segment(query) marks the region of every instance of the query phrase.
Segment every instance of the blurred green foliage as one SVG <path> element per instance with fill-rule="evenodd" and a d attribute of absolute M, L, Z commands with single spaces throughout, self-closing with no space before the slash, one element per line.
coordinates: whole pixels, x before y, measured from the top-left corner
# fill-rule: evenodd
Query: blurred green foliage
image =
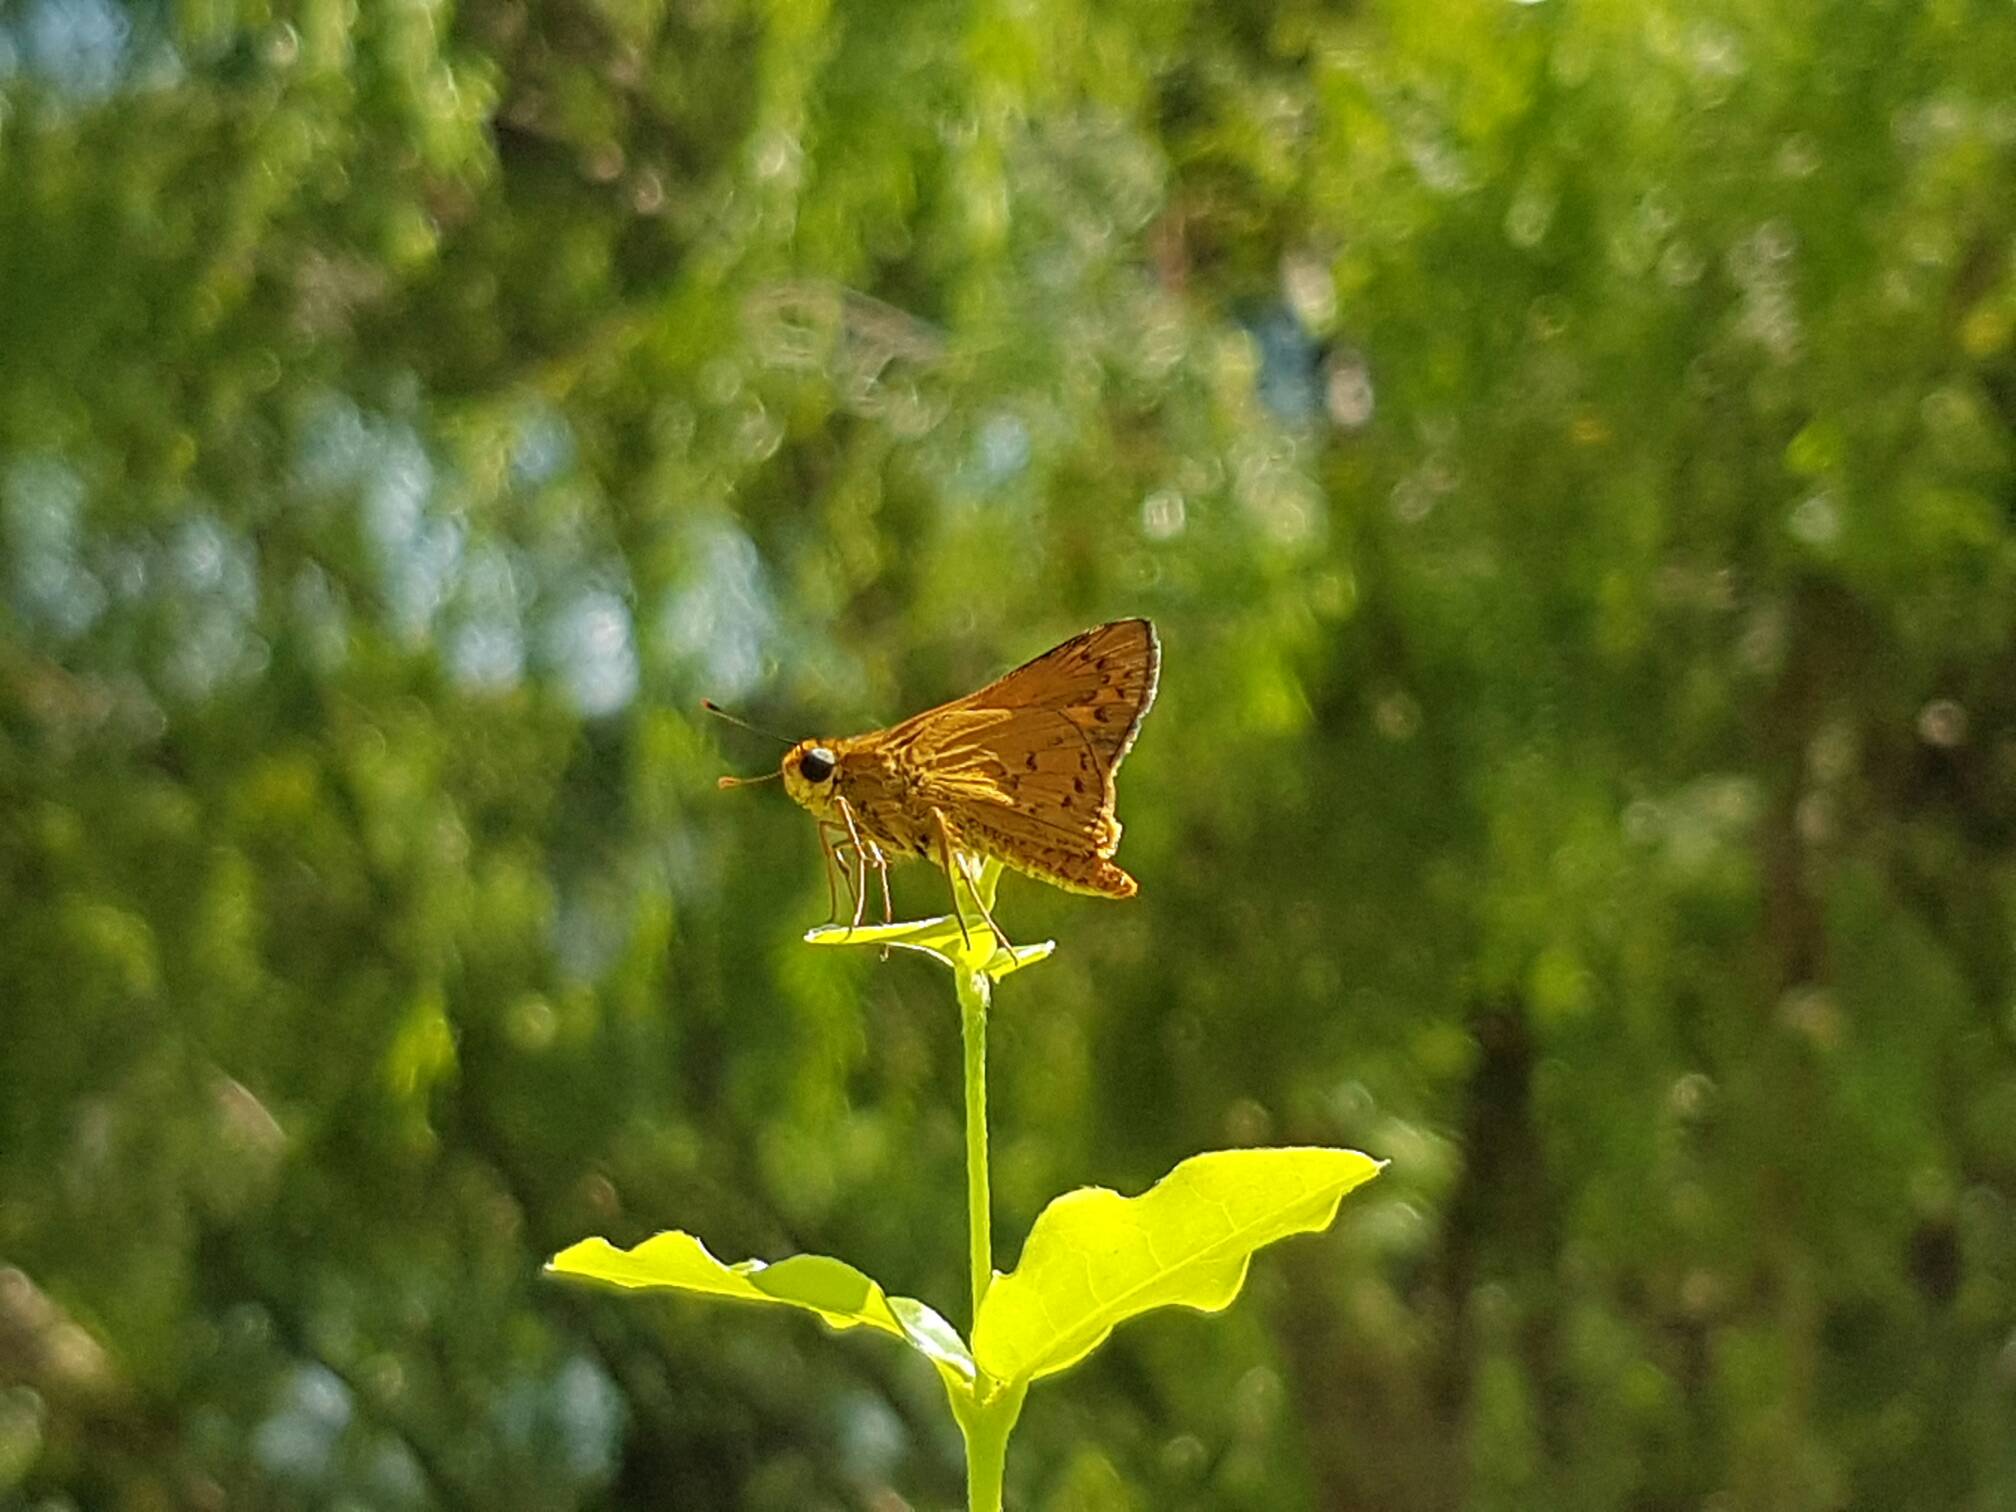
<path fill-rule="evenodd" d="M 1008 883 L 1003 922 L 1060 955 L 1002 990 L 994 1024 L 999 1264 L 1049 1195 L 1090 1181 L 1134 1191 L 1194 1149 L 1258 1142 L 1345 1143 L 1395 1162 L 1335 1233 L 1265 1258 L 1233 1314 L 1142 1323 L 1028 1409 L 1010 1499 L 1029 1508 L 2007 1508 L 2016 1499 L 2016 11 L 1994 0 L 1443 0 L 1439 3 L 750 0 L 6 0 L 0 7 L 0 1506 L 890 1509 L 954 1505 L 959 1471 L 928 1367 L 781 1317 L 621 1305 L 538 1282 L 538 1261 L 576 1235 L 689 1227 L 729 1254 L 838 1253 L 963 1322 L 956 1030 L 928 967 L 803 949 L 826 904 L 808 821 L 775 794 L 715 795 L 710 779 L 774 754 L 691 713 L 704 692 L 790 731 L 852 732 L 951 695 L 1103 617 L 1153 614 L 1168 653 L 1162 695 L 1121 786 L 1137 902 L 1113 906 Z M 937 883 L 913 867 L 897 904 L 933 908 Z"/>

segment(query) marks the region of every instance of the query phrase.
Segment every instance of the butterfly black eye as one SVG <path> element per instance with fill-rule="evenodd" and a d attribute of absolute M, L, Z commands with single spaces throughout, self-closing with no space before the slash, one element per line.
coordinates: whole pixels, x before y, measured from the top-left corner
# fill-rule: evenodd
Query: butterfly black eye
<path fill-rule="evenodd" d="M 837 760 L 832 752 L 822 747 L 814 747 L 804 753 L 800 760 L 800 773 L 809 782 L 818 783 L 827 780 L 837 767 Z"/>

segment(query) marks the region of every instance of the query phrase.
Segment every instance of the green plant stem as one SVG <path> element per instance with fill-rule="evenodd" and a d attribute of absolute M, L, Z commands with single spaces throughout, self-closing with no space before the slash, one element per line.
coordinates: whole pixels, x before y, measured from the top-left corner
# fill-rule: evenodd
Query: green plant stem
<path fill-rule="evenodd" d="M 967 1456 L 968 1512 L 1001 1512 L 1007 1441 L 1017 1422 L 1027 1389 L 1026 1383 L 1016 1388 L 999 1390 L 987 1403 L 977 1405 L 961 1418 Z"/>
<path fill-rule="evenodd" d="M 975 1326 L 992 1279 L 991 1205 L 987 1132 L 986 1033 L 992 981 L 983 973 L 963 970 L 955 974 L 961 1014 L 964 1076 L 969 1234 L 973 1322 Z M 966 1447 L 969 1512 L 1001 1512 L 1007 1441 L 1017 1421 L 1027 1386 L 1005 1390 L 982 1374 L 962 1410 L 955 1404 Z"/>
<path fill-rule="evenodd" d="M 960 1007 L 963 1050 L 970 1264 L 971 1268 L 972 1322 L 977 1325 L 980 1309 L 992 1279 L 991 1208 L 988 1160 L 986 1067 L 986 1023 L 990 994 L 990 981 L 983 973 L 962 971 L 955 974 Z"/>

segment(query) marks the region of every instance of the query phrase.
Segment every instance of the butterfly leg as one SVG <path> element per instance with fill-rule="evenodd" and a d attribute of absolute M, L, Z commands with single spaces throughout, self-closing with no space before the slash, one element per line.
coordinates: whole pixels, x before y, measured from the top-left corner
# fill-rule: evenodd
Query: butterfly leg
<path fill-rule="evenodd" d="M 884 906 L 884 924 L 893 923 L 893 905 L 889 883 L 889 860 L 878 845 L 874 845 L 875 863 L 878 869 Z"/>
<path fill-rule="evenodd" d="M 861 927 L 865 914 L 868 861 L 868 852 L 854 819 L 852 809 L 845 798 L 838 798 L 837 804 L 856 856 L 857 874 L 851 885 L 855 905 L 851 928 Z M 877 858 L 881 859 L 878 847 Z M 886 869 L 886 860 L 882 863 Z"/>
<path fill-rule="evenodd" d="M 958 907 L 957 876 L 964 870 L 958 866 L 956 849 L 949 824 L 943 811 L 934 807 L 931 812 L 938 836 L 941 862 L 945 870 L 952 893 L 953 915 L 960 928 L 963 943 L 970 949 L 971 938 L 965 922 L 964 912 Z"/>
<path fill-rule="evenodd" d="M 977 880 L 967 866 L 965 854 L 954 842 L 950 825 L 942 810 L 933 807 L 931 811 L 938 831 L 943 860 L 952 889 L 955 915 L 960 925 L 963 941 L 970 947 L 971 939 L 966 927 L 963 912 L 958 907 L 957 889 L 958 879 L 964 878 L 970 896 L 1002 948 L 1012 950 L 1012 945 L 992 915 L 991 910 L 978 891 Z"/>
<path fill-rule="evenodd" d="M 829 913 L 826 924 L 836 923 L 839 915 L 838 889 L 835 880 L 835 873 L 848 882 L 851 890 L 851 879 L 840 862 L 835 841 L 836 834 L 842 833 L 837 826 L 823 820 L 818 827 L 818 836 L 822 850 L 829 893 Z"/>
<path fill-rule="evenodd" d="M 977 880 L 967 866 L 965 854 L 960 855 L 960 869 L 966 880 L 971 896 L 1001 948 L 1012 952 L 1013 945 L 993 917 L 989 906 L 979 893 Z"/>

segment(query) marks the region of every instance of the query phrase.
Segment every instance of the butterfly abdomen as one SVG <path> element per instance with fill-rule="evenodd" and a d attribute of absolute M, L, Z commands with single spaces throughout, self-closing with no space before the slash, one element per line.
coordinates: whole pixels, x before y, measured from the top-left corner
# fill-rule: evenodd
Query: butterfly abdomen
<path fill-rule="evenodd" d="M 1080 856 L 1058 857 L 1052 869 L 1046 872 L 1026 863 L 1010 862 L 1006 863 L 1042 880 L 1072 891 L 1119 899 L 1133 897 L 1138 890 L 1138 884 L 1129 873 L 1107 860 Z"/>
<path fill-rule="evenodd" d="M 1101 841 L 1102 854 L 1090 848 L 1070 848 L 1050 843 L 1032 843 L 1026 835 L 1009 835 L 982 821 L 968 821 L 960 827 L 960 843 L 999 860 L 1008 868 L 1070 891 L 1119 899 L 1134 896 L 1139 887 L 1130 874 L 1107 859 L 1118 842 L 1118 823 L 1113 823 L 1110 835 Z"/>

